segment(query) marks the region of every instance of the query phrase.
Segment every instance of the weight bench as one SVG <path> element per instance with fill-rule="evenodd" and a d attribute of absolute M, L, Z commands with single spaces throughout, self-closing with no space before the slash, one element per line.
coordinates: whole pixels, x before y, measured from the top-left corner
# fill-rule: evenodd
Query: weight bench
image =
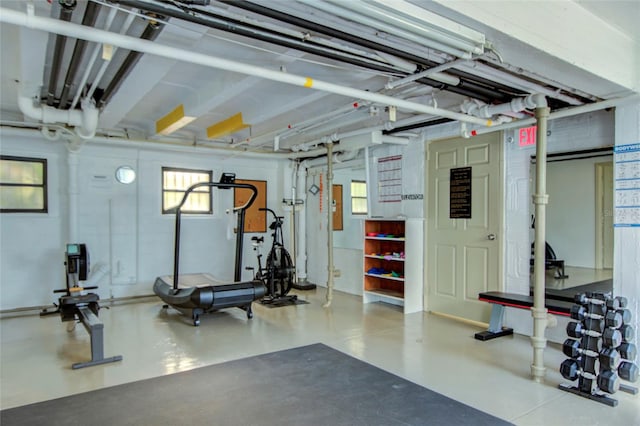
<path fill-rule="evenodd" d="M 475 334 L 475 339 L 484 341 L 499 337 L 513 334 L 513 329 L 502 326 L 505 307 L 511 307 L 523 309 L 530 309 L 533 305 L 533 296 L 512 293 L 496 292 L 492 292 L 479 293 L 479 300 L 487 302 L 492 304 L 492 309 L 489 326 L 488 330 L 480 332 Z M 573 303 L 559 300 L 545 299 L 545 306 L 550 313 L 563 316 L 569 316 Z"/>

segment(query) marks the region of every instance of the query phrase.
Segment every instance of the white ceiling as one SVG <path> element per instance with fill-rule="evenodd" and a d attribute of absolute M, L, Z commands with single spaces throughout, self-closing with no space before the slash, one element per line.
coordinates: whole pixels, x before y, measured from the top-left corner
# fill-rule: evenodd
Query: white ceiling
<path fill-rule="evenodd" d="M 552 94 L 548 98 L 553 110 L 633 94 L 640 87 L 608 75 L 604 77 L 588 67 L 593 63 L 561 57 L 550 42 L 548 54 L 544 41 L 528 41 L 515 29 L 497 27 L 487 19 L 481 23 L 465 12 L 464 2 L 430 2 L 411 0 L 410 4 L 446 17 L 481 32 L 495 47 L 497 54 L 487 50 L 483 56 L 445 71 L 450 76 L 459 77 L 460 83 L 445 87 L 436 82 L 414 82 L 397 89 L 384 89 L 388 82 L 412 73 L 417 63 L 380 53 L 379 49 L 346 40 L 339 34 L 328 34 L 300 23 L 289 23 L 236 7 L 238 3 L 212 0 L 209 6 L 184 5 L 188 2 L 142 0 L 114 2 L 98 1 L 100 8 L 93 28 L 103 29 L 112 7 L 118 7 L 111 29 L 117 33 L 131 12 L 135 17 L 128 34 L 137 38 L 149 23 L 148 14 L 141 10 L 162 8 L 173 13 L 184 13 L 179 8 L 190 8 L 189 14 L 213 23 L 211 14 L 225 16 L 222 20 L 241 19 L 247 24 L 260 26 L 268 36 L 279 30 L 289 44 L 284 46 L 174 18 L 161 18 L 160 31 L 153 43 L 255 66 L 261 69 L 308 77 L 320 81 L 458 112 L 463 101 L 474 98 L 480 103 L 498 104 L 543 89 Z M 266 70 L 250 74 L 227 71 L 143 53 L 100 112 L 98 134 L 135 139 L 165 140 L 261 151 L 273 151 L 275 145 L 285 152 L 302 144 L 312 145 L 334 135 L 341 136 L 352 130 L 439 119 L 439 114 L 430 116 L 405 108 L 399 108 L 396 122 L 391 124 L 386 104 L 286 84 L 263 78 Z M 46 101 L 53 61 L 56 35 L 1 22 L 0 27 L 1 125 L 6 126 L 34 126 L 39 121 L 23 117 L 17 102 L 18 92 L 34 97 L 36 104 Z M 423 69 L 457 58 L 390 35 L 378 28 L 354 23 L 337 9 L 332 14 L 319 10 L 319 0 L 292 1 L 273 0 L 242 3 L 267 7 L 280 14 L 286 13 L 367 41 L 385 45 L 421 58 Z M 640 16 L 640 1 L 559 1 L 546 3 L 555 5 L 559 14 L 565 6 L 578 7 L 598 20 L 600 27 L 587 29 L 601 37 L 628 37 L 634 47 L 640 46 L 637 21 Z M 97 82 L 98 94 L 109 85 L 130 50 L 118 49 L 107 66 L 104 76 L 98 83 L 97 76 L 102 60 L 89 65 L 89 58 L 97 45 L 89 42 L 70 92 L 85 95 L 91 83 Z M 169 136 L 156 135 L 156 121 L 181 104 L 195 120 Z M 248 128 L 209 140 L 205 129 L 240 112 Z M 62 56 L 54 106 L 63 111 L 67 106 L 56 105 L 66 77 L 76 39 L 69 38 Z M 34 0 L 36 15 L 58 19 L 60 7 L 56 1 Z M 518 14 L 525 2 L 482 2 L 494 8 L 496 15 Z M 27 2 L 15 0 L 2 0 L 0 7 L 25 12 Z M 344 50 L 352 51 L 359 61 L 369 61 L 377 70 L 344 61 Z M 88 2 L 79 0 L 71 22 L 80 24 Z M 333 56 L 329 57 L 299 50 L 322 45 Z M 630 51 L 628 56 L 636 58 L 634 73 L 638 76 L 638 52 Z M 375 2 L 390 1 L 399 7 L 407 5 L 400 0 L 368 0 Z M 85 70 L 89 70 L 87 84 L 80 85 Z M 545 32 L 543 23 L 532 26 L 539 32 Z M 571 46 L 571 33 L 561 43 Z M 235 26 L 227 22 L 222 25 L 235 31 Z M 331 7 L 335 0 L 320 2 Z M 603 52 L 593 51 L 595 57 Z"/>

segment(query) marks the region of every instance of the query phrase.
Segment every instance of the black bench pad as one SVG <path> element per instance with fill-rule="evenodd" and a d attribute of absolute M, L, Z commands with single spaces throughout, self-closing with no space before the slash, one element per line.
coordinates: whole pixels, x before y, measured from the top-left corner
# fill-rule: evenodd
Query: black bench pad
<path fill-rule="evenodd" d="M 485 292 L 479 294 L 479 300 L 488 302 L 493 304 L 489 329 L 475 334 L 475 339 L 484 341 L 499 337 L 513 334 L 513 329 L 501 326 L 505 307 L 511 307 L 523 309 L 530 309 L 533 305 L 533 296 L 512 293 L 496 292 Z M 550 313 L 565 316 L 569 316 L 573 303 L 559 300 L 545 299 L 545 305 Z"/>
<path fill-rule="evenodd" d="M 533 296 L 512 293 L 496 292 L 491 292 L 479 293 L 479 300 L 523 309 L 527 309 L 533 307 Z M 556 300 L 547 298 L 545 301 L 545 306 L 549 311 L 551 313 L 564 316 L 569 316 L 573 303 L 565 300 Z"/>

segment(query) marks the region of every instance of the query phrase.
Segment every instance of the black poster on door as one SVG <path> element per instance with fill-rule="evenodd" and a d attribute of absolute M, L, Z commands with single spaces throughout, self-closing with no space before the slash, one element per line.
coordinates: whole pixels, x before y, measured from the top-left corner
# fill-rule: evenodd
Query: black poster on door
<path fill-rule="evenodd" d="M 450 218 L 455 219 L 471 219 L 471 197 L 472 167 L 464 167 L 462 168 L 454 168 L 450 170 Z"/>

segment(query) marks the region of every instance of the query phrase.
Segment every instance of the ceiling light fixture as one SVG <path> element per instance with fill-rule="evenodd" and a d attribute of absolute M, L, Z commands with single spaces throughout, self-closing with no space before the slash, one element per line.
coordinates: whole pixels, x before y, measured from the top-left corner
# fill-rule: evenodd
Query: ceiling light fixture
<path fill-rule="evenodd" d="M 238 113 L 228 118 L 210 126 L 207 129 L 207 136 L 209 139 L 223 137 L 241 130 L 250 126 L 250 125 L 243 122 L 242 113 Z"/>
<path fill-rule="evenodd" d="M 193 121 L 197 117 L 186 116 L 184 112 L 184 107 L 182 103 L 179 106 L 163 117 L 156 121 L 156 133 L 166 136 L 180 129 Z"/>

